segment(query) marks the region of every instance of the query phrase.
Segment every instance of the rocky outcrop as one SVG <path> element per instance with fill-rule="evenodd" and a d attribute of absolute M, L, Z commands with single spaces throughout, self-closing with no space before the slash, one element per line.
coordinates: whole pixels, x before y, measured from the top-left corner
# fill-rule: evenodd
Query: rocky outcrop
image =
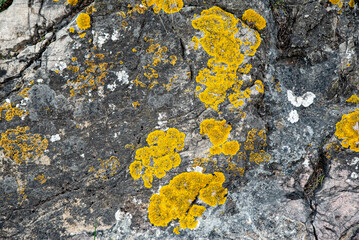
<path fill-rule="evenodd" d="M 8 8 L 0 13 L 0 184 L 0 236 L 4 239 L 93 239 L 181 239 L 359 239 L 359 207 L 358 192 L 359 154 L 352 148 L 347 148 L 336 134 L 336 125 L 344 115 L 357 109 L 357 103 L 345 101 L 353 95 L 359 95 L 359 32 L 358 3 L 352 7 L 345 0 L 342 6 L 330 2 L 306 1 L 191 1 L 155 1 L 142 2 L 129 0 L 28 1 L 14 0 Z M 163 215 L 159 226 L 149 219 L 149 206 L 159 193 L 165 199 L 175 196 L 191 202 L 176 201 L 176 206 L 182 206 L 171 219 Z M 198 170 L 213 180 L 201 185 L 175 176 Z M 252 12 L 250 17 L 262 22 L 241 21 L 246 9 L 252 9 L 265 20 L 265 28 L 259 30 L 255 28 L 263 25 L 263 20 Z M 171 135 L 169 129 L 186 138 L 179 140 Z M 90 24 L 84 18 L 79 22 L 79 13 L 90 16 Z M 350 130 L 355 138 L 358 130 L 354 123 Z M 225 178 L 223 185 L 219 178 L 214 172 L 221 172 Z M 176 186 L 174 179 L 183 179 Z M 170 191 L 182 191 L 171 196 Z M 201 124 L 207 120 L 212 126 Z"/>

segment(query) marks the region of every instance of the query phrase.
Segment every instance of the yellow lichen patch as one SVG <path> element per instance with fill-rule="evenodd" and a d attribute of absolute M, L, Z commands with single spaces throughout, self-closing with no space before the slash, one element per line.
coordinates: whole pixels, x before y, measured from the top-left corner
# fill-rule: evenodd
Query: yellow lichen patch
<path fill-rule="evenodd" d="M 69 30 L 69 32 L 74 33 L 75 31 L 73 27 L 70 27 Z"/>
<path fill-rule="evenodd" d="M 14 107 L 10 104 L 12 103 L 7 103 L 5 102 L 4 104 L 0 106 L 0 122 L 3 117 L 6 121 L 10 121 L 16 116 L 20 117 L 22 116 L 26 113 L 25 111 L 17 107 Z M 18 94 L 20 95 L 20 93 L 21 93 L 25 95 L 23 96 L 27 96 L 27 90 L 24 92 L 23 92 L 26 88 L 21 92 Z M 2 113 L 4 110 L 5 114 L 5 115 L 2 116 Z"/>
<path fill-rule="evenodd" d="M 77 5 L 78 1 L 79 0 L 67 0 L 67 3 L 71 5 L 75 5 L 73 6 Z"/>
<path fill-rule="evenodd" d="M 336 124 L 336 130 L 335 135 L 340 139 L 342 139 L 341 145 L 346 148 L 350 148 L 352 151 L 359 152 L 359 108 L 354 111 L 343 115 L 341 121 Z"/>
<path fill-rule="evenodd" d="M 120 160 L 115 156 L 111 156 L 110 158 L 106 160 L 98 159 L 99 163 L 100 161 L 100 167 L 99 165 L 97 172 L 93 166 L 89 168 L 89 172 L 95 172 L 95 177 L 97 178 L 105 181 L 109 179 L 119 172 L 120 168 Z"/>
<path fill-rule="evenodd" d="M 79 33 L 79 37 L 82 38 L 84 38 L 86 34 L 87 33 Z"/>
<path fill-rule="evenodd" d="M 90 23 L 91 19 L 89 15 L 85 13 L 80 13 L 77 19 L 77 24 L 80 29 L 83 30 L 87 29 L 91 27 Z"/>
<path fill-rule="evenodd" d="M 25 88 L 19 93 L 18 94 L 18 95 L 23 97 L 23 98 L 27 97 L 28 98 L 29 97 L 28 92 L 30 89 L 31 88 Z M 1 112 L 0 114 L 1 116 Z"/>
<path fill-rule="evenodd" d="M 238 142 L 236 141 L 230 141 L 225 143 L 224 143 L 222 147 L 223 151 L 224 154 L 227 155 L 236 155 L 239 150 L 240 146 Z"/>
<path fill-rule="evenodd" d="M 249 160 L 258 164 L 258 166 L 261 162 L 268 161 L 270 160 L 271 156 L 263 150 L 258 151 L 260 152 L 255 152 L 251 151 L 250 154 Z"/>
<path fill-rule="evenodd" d="M 214 146 L 218 146 L 222 145 L 226 141 L 231 130 L 232 129 L 230 125 L 226 124 L 226 120 L 220 121 L 216 121 L 213 119 L 206 119 L 201 122 L 200 127 L 200 133 L 208 136 L 211 142 Z"/>
<path fill-rule="evenodd" d="M 5 133 L 1 133 L 0 147 L 4 149 L 5 157 L 8 157 L 12 159 L 17 163 L 22 163 L 22 161 L 27 162 L 28 159 L 33 158 L 39 157 L 43 154 L 45 149 L 47 149 L 48 143 L 48 139 L 43 139 L 37 134 L 26 133 L 29 129 L 29 127 L 21 127 L 19 126 L 15 129 L 8 129 Z"/>
<path fill-rule="evenodd" d="M 92 14 L 97 11 L 96 8 L 92 7 L 94 6 L 90 6 L 86 8 L 86 13 L 88 14 Z"/>
<path fill-rule="evenodd" d="M 183 0 L 146 0 L 146 4 L 150 7 L 150 6 L 155 5 L 153 8 L 154 12 L 157 13 L 161 10 L 163 9 L 166 13 L 170 14 L 178 12 L 182 9 L 183 5 Z"/>
<path fill-rule="evenodd" d="M 352 8 L 354 8 L 355 5 L 355 1 L 354 0 L 350 0 L 349 2 L 349 6 Z"/>
<path fill-rule="evenodd" d="M 244 21 L 247 21 L 254 24 L 255 26 L 258 30 L 262 30 L 266 25 L 266 20 L 260 15 L 255 11 L 253 9 L 249 9 L 247 10 L 246 10 L 242 17 L 243 22 Z"/>
<path fill-rule="evenodd" d="M 264 88 L 263 84 L 260 80 L 257 80 L 255 81 L 256 89 L 259 93 L 264 93 Z"/>
<path fill-rule="evenodd" d="M 76 80 L 68 80 L 67 83 L 70 88 L 71 97 L 76 96 L 74 95 L 80 94 L 87 93 L 96 89 L 100 86 L 105 84 L 104 80 L 105 80 L 107 73 L 108 75 L 108 70 L 113 66 L 106 62 L 100 63 L 95 63 L 95 61 L 87 60 L 84 63 L 88 66 L 84 72 L 78 74 Z M 80 71 L 78 66 L 70 66 L 67 70 L 71 70 L 76 73 Z"/>
<path fill-rule="evenodd" d="M 346 100 L 347 102 L 354 103 L 359 103 L 359 97 L 357 95 L 353 95 L 348 99 Z"/>
<path fill-rule="evenodd" d="M 226 200 L 227 190 L 221 186 L 225 180 L 224 174 L 220 172 L 216 172 L 213 174 L 205 174 L 197 172 L 188 172 L 186 173 L 182 173 L 173 178 L 168 185 L 162 187 L 159 194 L 154 194 L 149 201 L 151 201 L 148 209 L 150 222 L 156 226 L 167 226 L 172 220 L 179 219 L 180 228 L 179 226 L 174 229 L 174 233 L 178 234 L 180 229 L 192 229 L 196 227 L 198 223 L 195 218 L 201 216 L 206 209 L 205 207 L 197 204 L 197 198 L 198 198 L 208 205 L 213 206 L 224 204 Z"/>
<path fill-rule="evenodd" d="M 141 104 L 137 101 L 135 102 L 132 103 L 132 104 L 135 109 L 137 109 L 137 107 Z"/>
<path fill-rule="evenodd" d="M 244 45 L 242 39 L 240 30 L 237 26 L 240 21 L 234 15 L 224 11 L 218 7 L 212 7 L 211 9 L 203 11 L 200 17 L 192 21 L 192 25 L 195 29 L 199 29 L 204 33 L 204 37 L 200 39 L 193 37 L 191 41 L 195 43 L 195 50 L 199 42 L 203 48 L 212 58 L 208 60 L 207 64 L 208 68 L 201 70 L 196 78 L 196 82 L 205 85 L 207 88 L 198 95 L 200 99 L 206 106 L 218 111 L 218 105 L 228 99 L 237 108 L 243 105 L 245 98 L 249 98 L 251 93 L 249 88 L 242 90 L 243 81 L 237 77 L 237 73 L 245 74 L 249 72 L 252 66 L 248 64 L 240 68 L 244 60 L 245 55 L 250 56 L 254 55 L 261 42 L 260 36 L 258 32 L 251 29 L 242 22 L 243 27 L 248 29 L 245 34 L 252 35 L 252 42 L 247 39 Z"/>
<path fill-rule="evenodd" d="M 184 145 L 185 134 L 180 132 L 174 128 L 170 128 L 166 132 L 157 130 L 149 134 L 146 140 L 149 146 L 141 148 L 136 151 L 135 160 L 129 167 L 131 176 L 135 179 L 142 177 L 145 187 L 149 188 L 152 187 L 153 175 L 157 177 L 157 178 L 161 178 L 165 176 L 167 171 L 178 166 L 181 162 L 181 159 L 179 155 L 175 150 L 180 151 L 183 149 Z M 143 167 L 145 169 L 143 172 Z"/>
<path fill-rule="evenodd" d="M 73 62 L 77 61 L 77 58 L 76 57 L 72 57 L 71 59 Z"/>
<path fill-rule="evenodd" d="M 174 66 L 176 64 L 177 58 L 175 55 L 172 55 L 168 58 L 172 61 L 169 62 Z"/>
<path fill-rule="evenodd" d="M 44 175 L 45 174 L 40 174 L 42 175 L 38 175 L 38 176 L 34 178 L 34 180 L 38 180 L 39 182 L 39 183 L 43 184 L 46 183 L 46 179 Z"/>

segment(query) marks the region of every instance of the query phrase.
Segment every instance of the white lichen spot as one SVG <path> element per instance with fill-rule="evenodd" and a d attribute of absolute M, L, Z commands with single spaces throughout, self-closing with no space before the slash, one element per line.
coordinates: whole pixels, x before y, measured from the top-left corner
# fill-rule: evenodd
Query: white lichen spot
<path fill-rule="evenodd" d="M 61 61 L 55 65 L 58 70 L 61 71 L 67 68 L 67 64 L 64 62 Z"/>
<path fill-rule="evenodd" d="M 94 40 L 95 44 L 100 47 L 102 47 L 103 44 L 110 38 L 110 34 L 106 33 L 102 33 L 102 35 L 100 35 L 96 32 L 94 32 L 95 39 Z"/>
<path fill-rule="evenodd" d="M 290 100 L 291 104 L 297 107 L 303 106 L 306 107 L 310 106 L 313 102 L 315 98 L 316 97 L 314 93 L 310 92 L 307 92 L 301 96 L 298 97 L 294 95 L 292 91 L 290 90 L 287 91 L 287 97 L 289 102 Z"/>
<path fill-rule="evenodd" d="M 60 135 L 58 134 L 54 135 L 53 134 L 50 138 L 50 141 L 53 142 L 61 140 Z"/>
<path fill-rule="evenodd" d="M 5 103 L 11 103 L 11 100 L 9 99 L 4 100 L 7 102 Z"/>
<path fill-rule="evenodd" d="M 109 103 L 109 107 L 113 110 L 117 109 L 116 108 L 116 105 L 115 105 L 111 103 L 110 105 Z"/>
<path fill-rule="evenodd" d="M 303 164 L 305 168 L 309 168 L 309 162 L 310 164 L 309 158 L 306 157 L 304 162 L 303 163 Z"/>
<path fill-rule="evenodd" d="M 104 87 L 103 86 L 99 86 L 98 89 L 98 95 L 102 98 L 104 98 L 105 97 L 104 92 Z"/>
<path fill-rule="evenodd" d="M 80 157 L 85 158 L 85 154 L 81 154 Z"/>
<path fill-rule="evenodd" d="M 353 179 L 357 179 L 358 178 L 358 174 L 356 172 L 352 172 L 351 176 L 349 176 Z"/>
<path fill-rule="evenodd" d="M 116 82 L 113 82 L 113 84 L 108 84 L 107 87 L 112 93 L 116 88 L 117 86 Z"/>
<path fill-rule="evenodd" d="M 119 38 L 119 32 L 116 30 L 115 29 L 111 37 L 112 42 L 113 41 L 117 41 Z"/>
<path fill-rule="evenodd" d="M 289 122 L 294 123 L 298 122 L 299 118 L 299 116 L 296 110 L 292 110 L 289 114 L 288 120 Z"/>
<path fill-rule="evenodd" d="M 37 79 L 38 84 L 39 83 L 43 83 L 43 79 Z"/>
<path fill-rule="evenodd" d="M 120 71 L 116 73 L 118 80 L 121 84 L 128 84 L 129 82 L 129 76 L 126 71 L 122 70 L 123 71 Z"/>
<path fill-rule="evenodd" d="M 199 166 L 195 166 L 197 167 L 189 167 L 187 168 L 187 172 L 193 172 L 191 171 L 198 172 L 202 173 L 203 171 L 203 167 Z"/>

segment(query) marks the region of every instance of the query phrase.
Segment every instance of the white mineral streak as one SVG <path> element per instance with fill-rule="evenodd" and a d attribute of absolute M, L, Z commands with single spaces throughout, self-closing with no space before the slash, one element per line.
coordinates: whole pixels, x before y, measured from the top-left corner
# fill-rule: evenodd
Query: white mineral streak
<path fill-rule="evenodd" d="M 289 114 L 288 120 L 289 122 L 294 123 L 298 122 L 299 118 L 299 116 L 296 110 L 292 110 Z"/>
<path fill-rule="evenodd" d="M 292 91 L 290 90 L 288 90 L 287 93 L 288 101 L 290 101 L 292 105 L 296 106 L 297 107 L 303 106 L 306 107 L 310 106 L 313 102 L 315 97 L 316 97 L 314 93 L 310 92 L 307 92 L 301 96 L 298 97 L 294 95 Z"/>

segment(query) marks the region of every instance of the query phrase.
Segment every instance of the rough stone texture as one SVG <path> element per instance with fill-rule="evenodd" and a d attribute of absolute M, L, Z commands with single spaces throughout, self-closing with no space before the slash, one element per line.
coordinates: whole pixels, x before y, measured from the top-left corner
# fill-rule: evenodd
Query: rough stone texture
<path fill-rule="evenodd" d="M 136 12 L 124 19 L 119 11 L 127 12 L 139 2 L 129 0 L 81 1 L 74 7 L 63 2 L 14 0 L 12 5 L 0 14 L 0 106 L 8 100 L 28 112 L 22 118 L 16 117 L 10 121 L 0 118 L 0 132 L 20 126 L 29 126 L 31 132 L 49 140 L 48 148 L 41 157 L 17 164 L 0 149 L 0 239 L 92 239 L 96 230 L 97 239 L 339 239 L 359 239 L 359 153 L 340 147 L 340 141 L 334 136 L 335 125 L 343 115 L 355 109 L 357 105 L 344 101 L 354 94 L 359 94 L 359 18 L 358 5 L 353 9 L 346 5 L 340 14 L 338 8 L 326 1 L 246 1 L 231 0 L 185 1 L 181 12 L 170 15 L 164 13 L 156 14 L 149 8 L 143 15 Z M 205 118 L 225 119 L 233 126 L 230 139 L 244 142 L 250 128 L 267 128 L 267 151 L 271 156 L 270 160 L 260 165 L 247 162 L 244 176 L 237 176 L 219 165 L 226 177 L 224 185 L 228 190 L 228 198 L 225 204 L 217 207 L 208 207 L 194 230 L 182 230 L 179 236 L 173 234 L 174 223 L 166 227 L 156 227 L 149 222 L 147 209 L 150 197 L 179 173 L 193 170 L 192 165 L 195 157 L 204 157 L 211 144 L 209 139 L 201 135 L 199 125 Z M 193 36 L 202 36 L 191 24 L 193 16 L 213 6 L 218 6 L 240 18 L 246 9 L 253 8 L 267 20 L 267 27 L 260 32 L 262 43 L 251 63 L 253 67 L 250 73 L 252 78 L 262 80 L 265 87 L 264 95 L 257 95 L 242 108 L 248 114 L 244 120 L 231 112 L 227 103 L 221 105 L 221 116 L 201 102 L 195 92 L 195 77 L 206 65 L 209 55 L 201 48 L 195 51 L 190 45 Z M 179 167 L 168 172 L 164 178 L 154 180 L 152 189 L 145 188 L 140 180 L 134 181 L 129 173 L 129 166 L 134 159 L 135 149 L 145 145 L 147 135 L 155 129 L 166 130 L 172 126 L 186 134 L 185 147 L 180 153 L 182 161 Z M 89 67 L 85 60 L 95 60 L 95 64 L 108 62 L 104 84 L 97 89 L 71 97 L 68 81 L 73 81 Z M 151 63 L 153 55 L 145 51 L 150 45 L 145 36 L 168 48 L 166 56 L 175 55 L 178 59 L 175 65 L 163 62 L 154 67 L 159 75 L 153 88 L 148 88 L 153 79 L 144 78 L 145 66 Z M 106 159 L 116 155 L 120 160 L 120 170 L 106 180 L 97 177 L 89 168 L 100 169 L 100 159 Z M 75 18 L 90 5 L 98 10 L 91 15 L 91 27 L 84 38 L 79 37 Z M 305 104 L 299 105 L 290 100 L 292 95 L 304 98 Z M 26 87 L 30 88 L 27 98 L 17 94 Z M 79 66 L 79 73 L 65 69 L 71 65 Z M 45 184 L 34 179 L 42 174 L 46 177 Z M 298 116 L 296 122 L 288 115 L 295 110 Z M 216 168 L 208 163 L 207 172 L 213 172 Z M 147 86 L 134 83 L 136 77 Z M 94 54 L 104 54 L 103 58 L 95 58 Z M 316 97 L 308 101 L 308 92 Z M 76 32 L 70 34 L 69 27 L 74 27 Z M 141 104 L 136 109 L 133 102 Z M 170 84 L 168 90 L 163 84 Z"/>

